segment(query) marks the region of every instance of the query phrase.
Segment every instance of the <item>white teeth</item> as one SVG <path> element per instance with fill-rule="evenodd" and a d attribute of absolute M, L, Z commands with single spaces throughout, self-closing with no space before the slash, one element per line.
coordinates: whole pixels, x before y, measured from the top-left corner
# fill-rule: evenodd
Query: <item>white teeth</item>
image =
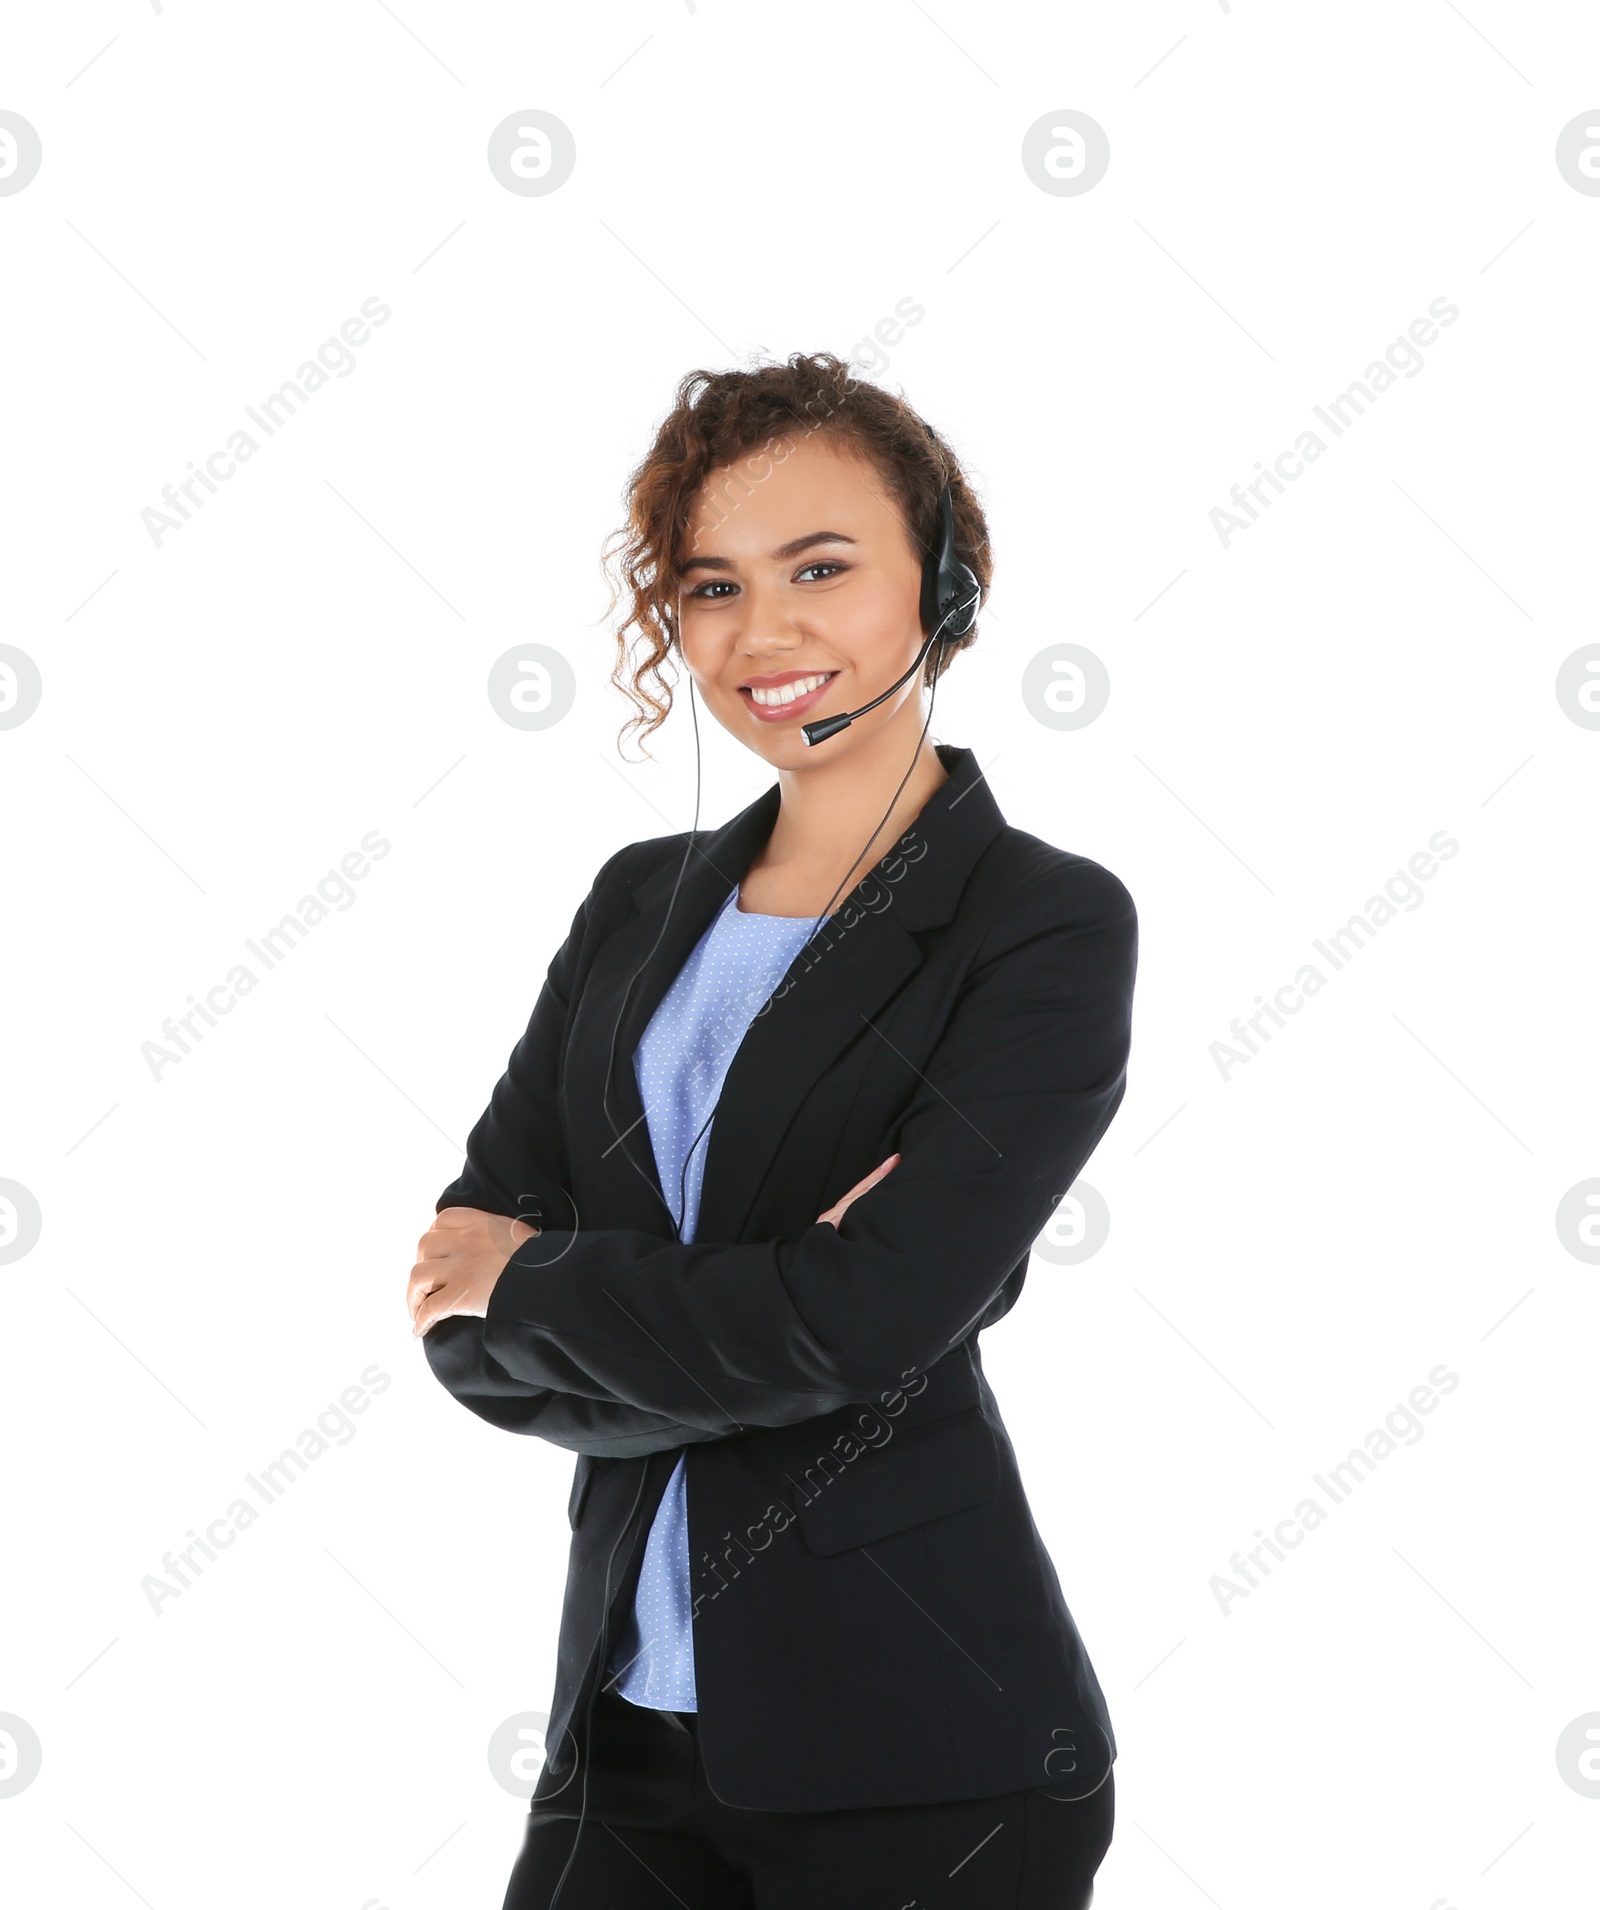
<path fill-rule="evenodd" d="M 789 684 L 773 688 L 752 688 L 750 692 L 753 701 L 764 707 L 775 707 L 790 703 L 813 690 L 828 680 L 829 672 L 795 680 Z"/>

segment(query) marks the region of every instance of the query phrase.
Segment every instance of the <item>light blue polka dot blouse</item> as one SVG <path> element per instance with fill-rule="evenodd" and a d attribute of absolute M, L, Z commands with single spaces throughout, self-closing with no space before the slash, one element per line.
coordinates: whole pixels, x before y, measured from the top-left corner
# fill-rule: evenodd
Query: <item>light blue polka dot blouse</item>
<path fill-rule="evenodd" d="M 815 925 L 815 919 L 747 913 L 738 907 L 736 887 L 692 952 L 650 1021 L 633 1059 L 660 1181 L 686 1241 L 693 1241 L 711 1127 L 707 1123 L 735 1054 L 755 1014 L 781 981 Z M 649 1532 L 633 1608 L 607 1665 L 622 1696 L 643 1707 L 696 1711 L 684 1456 L 681 1452 Z"/>

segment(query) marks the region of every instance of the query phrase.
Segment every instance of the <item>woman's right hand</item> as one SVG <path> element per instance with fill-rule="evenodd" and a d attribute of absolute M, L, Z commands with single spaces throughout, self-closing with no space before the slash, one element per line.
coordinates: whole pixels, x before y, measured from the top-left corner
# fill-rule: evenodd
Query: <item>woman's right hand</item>
<path fill-rule="evenodd" d="M 818 1216 L 818 1222 L 829 1222 L 837 1228 L 845 1212 L 853 1201 L 882 1179 L 900 1160 L 901 1156 L 897 1151 L 856 1184 L 841 1200 Z"/>
<path fill-rule="evenodd" d="M 407 1307 L 413 1321 L 413 1336 L 421 1336 L 438 1320 L 459 1315 L 486 1317 L 488 1301 L 501 1272 L 519 1245 L 541 1231 L 524 1220 L 462 1205 L 442 1209 L 418 1244 L 418 1259 L 408 1280 Z"/>

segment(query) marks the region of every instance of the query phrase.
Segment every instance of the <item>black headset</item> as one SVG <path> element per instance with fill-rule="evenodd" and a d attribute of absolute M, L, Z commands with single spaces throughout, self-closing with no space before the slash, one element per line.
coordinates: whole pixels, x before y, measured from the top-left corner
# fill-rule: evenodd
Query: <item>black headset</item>
<path fill-rule="evenodd" d="M 982 595 L 975 573 L 956 556 L 953 494 L 947 479 L 938 499 L 934 547 L 924 555 L 919 610 L 925 640 L 911 666 L 881 694 L 855 710 L 800 726 L 806 745 L 816 747 L 888 698 L 914 674 L 935 642 L 939 642 L 941 663 L 947 638 L 967 636 L 974 626 Z M 602 1091 L 602 1106 L 619 1147 L 653 1192 L 656 1184 L 633 1157 L 608 1105 L 618 1035 L 633 989 L 661 943 L 697 837 L 701 790 L 699 735 L 691 677 L 690 706 L 694 721 L 697 775 L 694 821 L 661 925 L 654 942 L 627 985 L 613 1030 Z M 629 1530 L 643 1494 L 648 1468 L 642 1468 L 634 1500 L 608 1558 L 603 1592 L 598 1671 L 586 1705 L 584 1771 L 579 1818 L 571 1852 L 550 1901 L 553 1909 L 577 1851 L 587 1811 L 588 1751 L 595 1697 L 606 1672 L 609 1639 L 611 1570 L 620 1542 Z M 937 668 L 917 749 L 879 824 L 812 926 L 813 937 L 889 817 L 917 761 L 931 719 L 939 672 Z M 681 1242 L 681 1216 L 686 1209 L 687 1169 L 716 1112 L 715 1105 L 685 1154 L 680 1181 L 680 1207 L 675 1214 L 662 1196 L 675 1235 Z"/>
<path fill-rule="evenodd" d="M 924 557 L 919 613 L 927 638 L 911 666 L 880 695 L 858 709 L 800 726 L 806 744 L 813 747 L 845 728 L 897 691 L 922 663 L 936 637 L 943 643 L 945 637 L 960 637 L 969 633 L 975 623 L 981 592 L 975 573 L 956 558 L 953 499 L 948 481 L 941 489 L 937 508 L 936 547 Z"/>

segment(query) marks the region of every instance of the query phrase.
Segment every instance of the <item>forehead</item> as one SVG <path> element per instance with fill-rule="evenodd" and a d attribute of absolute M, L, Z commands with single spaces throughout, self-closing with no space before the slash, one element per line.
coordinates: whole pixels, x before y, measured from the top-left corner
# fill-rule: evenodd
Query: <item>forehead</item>
<path fill-rule="evenodd" d="M 742 560 L 764 557 L 794 538 L 822 530 L 838 531 L 862 543 L 909 535 L 902 511 L 874 459 L 847 441 L 820 432 L 754 448 L 711 472 L 694 498 L 686 519 L 685 556 L 714 554 Z"/>

